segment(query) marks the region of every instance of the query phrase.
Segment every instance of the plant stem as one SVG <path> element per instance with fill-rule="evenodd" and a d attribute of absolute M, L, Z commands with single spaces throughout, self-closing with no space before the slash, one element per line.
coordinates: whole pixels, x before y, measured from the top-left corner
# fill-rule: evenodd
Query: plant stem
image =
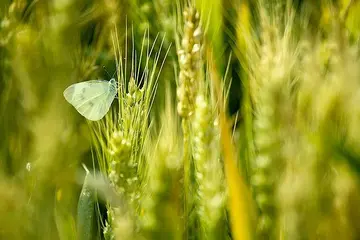
<path fill-rule="evenodd" d="M 189 215 L 191 207 L 191 186 L 190 171 L 191 167 L 189 145 L 189 135 L 190 131 L 187 117 L 182 119 L 183 141 L 183 154 L 184 178 L 183 176 L 184 182 L 184 239 L 188 239 L 189 235 Z"/>

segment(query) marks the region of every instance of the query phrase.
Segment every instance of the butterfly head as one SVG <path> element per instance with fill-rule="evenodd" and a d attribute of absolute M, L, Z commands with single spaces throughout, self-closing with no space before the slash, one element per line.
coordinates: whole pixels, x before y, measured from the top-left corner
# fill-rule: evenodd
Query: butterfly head
<path fill-rule="evenodd" d="M 111 78 L 109 82 L 110 85 L 115 85 L 116 87 L 117 83 L 116 80 L 114 79 L 116 78 Z"/>
<path fill-rule="evenodd" d="M 117 90 L 117 82 L 113 77 L 111 80 L 110 78 L 109 85 L 110 90 L 116 92 Z"/>

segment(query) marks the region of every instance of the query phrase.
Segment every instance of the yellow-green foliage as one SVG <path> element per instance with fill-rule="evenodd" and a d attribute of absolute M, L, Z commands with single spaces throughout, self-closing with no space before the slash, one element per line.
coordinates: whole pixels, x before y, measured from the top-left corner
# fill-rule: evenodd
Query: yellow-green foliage
<path fill-rule="evenodd" d="M 175 0 L 1 0 L 0 8 L 0 239 L 223 239 L 245 240 L 258 239 L 359 239 L 360 163 L 360 69 L 359 28 L 360 1 L 352 0 Z M 71 84 L 93 79 L 110 79 L 113 74 L 118 84 L 118 93 L 107 115 L 98 122 L 88 121 L 64 100 L 63 90 Z"/>

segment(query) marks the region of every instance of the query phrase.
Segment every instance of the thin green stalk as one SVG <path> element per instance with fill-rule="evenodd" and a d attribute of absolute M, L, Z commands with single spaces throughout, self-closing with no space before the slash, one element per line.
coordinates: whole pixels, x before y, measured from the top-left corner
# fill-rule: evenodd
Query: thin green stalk
<path fill-rule="evenodd" d="M 192 192 L 191 177 L 191 163 L 189 147 L 190 130 L 189 127 L 188 119 L 182 119 L 182 124 L 181 122 L 183 134 L 183 161 L 184 169 L 183 174 L 184 184 L 183 188 L 184 192 L 184 237 L 185 239 L 189 239 L 189 216 L 192 205 L 192 201 L 191 197 L 192 195 L 191 190 Z"/>

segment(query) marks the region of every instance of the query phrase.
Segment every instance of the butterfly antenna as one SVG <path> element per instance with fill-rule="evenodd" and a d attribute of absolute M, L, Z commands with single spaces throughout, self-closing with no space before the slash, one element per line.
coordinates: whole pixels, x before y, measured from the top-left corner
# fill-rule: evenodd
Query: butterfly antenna
<path fill-rule="evenodd" d="M 103 67 L 104 71 L 106 72 L 109 77 L 111 76 L 108 71 L 106 69 L 104 65 Z M 113 77 L 109 78 L 111 79 Z"/>
<path fill-rule="evenodd" d="M 114 77 L 118 70 L 118 63 L 116 61 L 116 69 L 113 74 L 111 78 L 115 78 Z"/>

